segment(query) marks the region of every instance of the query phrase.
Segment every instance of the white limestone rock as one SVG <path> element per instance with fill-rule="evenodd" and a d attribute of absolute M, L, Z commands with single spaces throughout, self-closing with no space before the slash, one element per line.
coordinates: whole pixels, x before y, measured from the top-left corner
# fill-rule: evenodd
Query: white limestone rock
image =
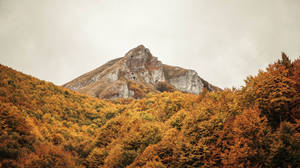
<path fill-rule="evenodd" d="M 160 82 L 167 83 L 178 90 L 189 93 L 198 94 L 205 88 L 209 90 L 216 90 L 217 88 L 199 77 L 196 71 L 165 65 L 150 53 L 149 49 L 146 48 L 141 45 L 129 51 L 124 57 L 112 60 L 100 67 L 79 77 L 63 86 L 67 88 L 101 98 L 106 98 L 110 99 L 121 98 L 137 97 L 135 90 L 130 90 L 129 85 L 130 81 L 134 83 L 138 86 L 140 90 L 149 90 L 155 92 L 160 92 L 155 88 Z"/>

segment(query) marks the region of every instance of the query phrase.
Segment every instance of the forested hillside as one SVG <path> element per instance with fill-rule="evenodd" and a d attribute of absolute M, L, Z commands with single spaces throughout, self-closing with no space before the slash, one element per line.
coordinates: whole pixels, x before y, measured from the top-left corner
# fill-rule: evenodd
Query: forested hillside
<path fill-rule="evenodd" d="M 245 86 L 240 89 L 228 89 L 211 92 L 205 90 L 199 95 L 187 94 L 179 92 L 165 92 L 158 94 L 149 94 L 140 100 L 130 99 L 121 99 L 110 101 L 105 101 L 72 91 L 18 72 L 0 64 L 0 167 L 111 167 L 115 168 L 128 167 L 160 168 L 169 167 L 299 167 L 300 161 L 300 58 L 292 62 L 283 52 L 282 58 L 254 76 L 247 77 Z"/>

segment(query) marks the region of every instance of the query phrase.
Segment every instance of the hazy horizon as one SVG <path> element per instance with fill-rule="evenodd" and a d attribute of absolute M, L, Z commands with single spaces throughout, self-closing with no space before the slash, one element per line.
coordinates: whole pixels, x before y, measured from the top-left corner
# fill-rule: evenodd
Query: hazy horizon
<path fill-rule="evenodd" d="M 141 44 L 148 48 L 150 52 L 165 64 L 196 70 L 201 77 L 212 84 L 222 88 L 242 85 L 247 76 L 257 74 L 259 69 L 263 69 L 269 64 L 280 58 L 282 50 L 293 60 L 300 56 L 300 1 L 294 0 L 248 0 L 244 1 L 232 0 L 227 1 L 217 0 L 184 0 L 160 1 L 130 0 L 124 1 L 110 0 L 80 0 L 76 1 L 68 0 L 29 0 L 25 1 L 9 0 L 0 0 L 0 63 L 36 77 L 61 85 L 83 74 L 96 68 L 113 59 L 124 56 L 127 51 Z"/>

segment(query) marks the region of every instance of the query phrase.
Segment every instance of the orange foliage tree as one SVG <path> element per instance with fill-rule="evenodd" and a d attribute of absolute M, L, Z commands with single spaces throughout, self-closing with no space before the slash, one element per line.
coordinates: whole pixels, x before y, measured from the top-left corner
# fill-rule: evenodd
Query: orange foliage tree
<path fill-rule="evenodd" d="M 292 64 L 283 52 L 282 59 L 275 63 L 269 66 L 266 71 L 260 71 L 256 77 L 248 77 L 246 81 L 246 85 L 243 89 L 244 92 L 245 104 L 257 104 L 260 109 L 262 114 L 266 116 L 273 128 L 277 128 L 282 121 L 289 121 L 293 122 L 295 119 L 299 119 L 299 111 L 292 110 L 297 106 L 299 107 L 299 91 L 297 81 L 299 82 L 300 77 L 295 75 L 297 69 L 299 69 L 298 64 Z"/>

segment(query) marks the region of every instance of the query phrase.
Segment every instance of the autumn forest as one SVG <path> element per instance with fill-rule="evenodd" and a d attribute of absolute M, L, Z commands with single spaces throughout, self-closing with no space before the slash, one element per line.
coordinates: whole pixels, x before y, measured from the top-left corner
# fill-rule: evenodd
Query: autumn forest
<path fill-rule="evenodd" d="M 4 65 L 0 65 L 0 167 L 40 168 L 59 167 L 87 167 L 91 168 L 104 167 L 119 168 L 126 167 L 130 168 L 139 167 L 147 168 L 208 167 L 278 167 L 295 168 L 300 166 L 300 58 L 292 61 L 282 52 L 282 58 L 271 64 L 264 70 L 260 70 L 257 75 L 246 77 L 245 85 L 240 88 L 233 88 L 210 92 L 204 89 L 199 95 L 189 94 L 176 91 L 164 92 L 156 94 L 150 93 L 139 99 L 127 99 L 103 100 L 75 92 L 14 70 Z"/>

